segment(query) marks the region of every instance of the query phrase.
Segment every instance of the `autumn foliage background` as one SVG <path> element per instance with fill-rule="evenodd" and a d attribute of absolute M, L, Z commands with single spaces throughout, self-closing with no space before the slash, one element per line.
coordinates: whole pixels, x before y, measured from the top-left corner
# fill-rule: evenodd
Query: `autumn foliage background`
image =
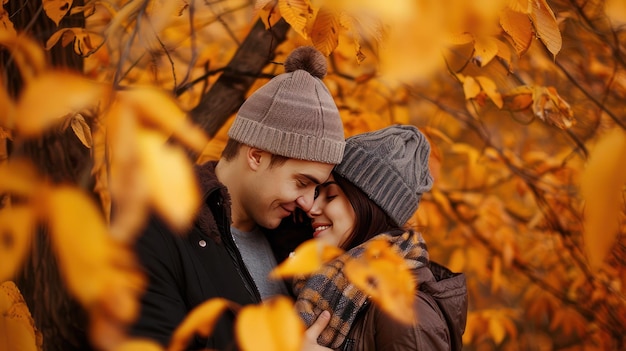
<path fill-rule="evenodd" d="M 158 350 L 157 345 L 127 338 L 123 329 L 137 314 L 137 299 L 145 284 L 129 249 L 149 211 L 157 211 L 180 231 L 189 225 L 198 201 L 191 165 L 218 158 L 232 117 L 247 94 L 283 70 L 281 62 L 298 45 L 313 45 L 329 57 L 329 73 L 325 80 L 339 106 L 347 136 L 397 123 L 416 124 L 428 137 L 433 147 L 431 167 L 435 180 L 434 189 L 424 197 L 413 221 L 424 233 L 432 259 L 468 275 L 470 307 L 464 342 L 466 350 L 620 350 L 626 348 L 626 249 L 624 205 L 626 174 L 626 3 L 620 0 L 412 0 L 363 1 L 351 0 L 194 0 L 3 0 L 0 12 L 0 60 L 2 64 L 0 96 L 0 272 L 1 348 L 72 350 L 86 338 L 99 348 L 110 350 Z M 250 307 L 252 317 L 288 320 L 290 305 L 280 300 L 272 308 Z M 183 333 L 205 327 L 217 312 L 230 307 L 227 301 L 215 301 Z M 240 335 L 263 349 L 280 348 L 277 339 L 260 342 L 257 334 Z M 27 327 L 34 320 L 36 335 Z"/>

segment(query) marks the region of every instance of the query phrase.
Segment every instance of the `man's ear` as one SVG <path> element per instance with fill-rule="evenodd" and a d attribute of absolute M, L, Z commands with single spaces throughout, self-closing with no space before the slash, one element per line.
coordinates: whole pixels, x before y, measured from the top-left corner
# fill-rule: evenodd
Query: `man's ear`
<path fill-rule="evenodd" d="M 253 147 L 248 147 L 246 153 L 246 158 L 248 166 L 253 170 L 258 170 L 263 162 L 264 158 L 268 156 L 268 153 L 260 149 Z"/>

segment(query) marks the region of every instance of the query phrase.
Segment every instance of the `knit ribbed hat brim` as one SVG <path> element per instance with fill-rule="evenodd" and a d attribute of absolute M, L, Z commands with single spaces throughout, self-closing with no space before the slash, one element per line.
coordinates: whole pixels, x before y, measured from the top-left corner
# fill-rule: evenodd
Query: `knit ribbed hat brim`
<path fill-rule="evenodd" d="M 431 189 L 433 180 L 428 167 L 428 161 L 430 153 L 430 145 L 422 133 L 415 126 L 401 125 L 395 125 L 377 131 L 356 135 L 347 139 L 343 160 L 341 164 L 335 166 L 335 172 L 349 181 L 359 188 L 399 225 L 404 225 L 418 208 L 422 194 Z"/>

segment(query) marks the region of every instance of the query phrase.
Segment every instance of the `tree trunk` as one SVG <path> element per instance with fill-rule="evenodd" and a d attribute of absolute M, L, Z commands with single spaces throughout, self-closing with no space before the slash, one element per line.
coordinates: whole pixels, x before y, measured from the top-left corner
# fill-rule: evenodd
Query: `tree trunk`
<path fill-rule="evenodd" d="M 231 115 L 236 112 L 243 102 L 249 89 L 261 73 L 263 68 L 273 60 L 276 47 L 285 40 L 290 26 L 282 19 L 269 30 L 266 30 L 262 21 L 258 20 L 227 66 L 225 70 L 204 96 L 196 107 L 190 113 L 192 119 L 206 131 L 209 136 L 213 137 Z"/>
<path fill-rule="evenodd" d="M 36 326 L 43 334 L 43 349 L 49 351 L 90 350 L 86 331 L 87 319 L 86 314 L 80 306 L 69 294 L 60 276 L 57 263 L 45 228 L 41 227 L 36 234 L 31 253 L 16 281 L 32 314 Z M 31 160 L 41 173 L 55 182 L 65 182 L 90 187 L 89 174 L 91 166 L 90 152 L 82 144 L 69 128 L 66 132 L 50 131 L 39 137 L 28 140 L 21 140 L 8 144 L 9 158 L 23 157 Z M 48 18 L 43 10 L 42 0 L 10 0 L 4 5 L 18 34 L 28 35 L 44 45 L 48 38 L 61 27 L 84 27 L 85 21 L 82 15 L 65 16 L 58 28 L 53 21 Z M 54 67 L 61 67 L 83 72 L 83 59 L 75 54 L 71 45 L 65 48 L 57 45 L 46 53 L 48 62 Z M 23 88 L 23 79 L 6 49 L 0 53 L 0 65 L 3 69 L 9 94 L 18 98 Z M 73 0 L 73 6 L 84 6 L 84 0 Z"/>

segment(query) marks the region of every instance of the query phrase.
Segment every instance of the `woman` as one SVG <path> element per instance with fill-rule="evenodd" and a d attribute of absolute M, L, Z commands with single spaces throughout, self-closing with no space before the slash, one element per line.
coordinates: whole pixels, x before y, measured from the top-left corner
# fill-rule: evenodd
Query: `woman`
<path fill-rule="evenodd" d="M 428 169 L 430 146 L 423 134 L 414 126 L 396 125 L 377 131 L 348 137 L 342 163 L 336 166 L 329 181 L 319 186 L 314 204 L 309 213 L 314 237 L 346 250 L 346 253 L 327 263 L 317 273 L 296 281 L 292 289 L 297 296 L 296 307 L 306 323 L 310 325 L 322 311 L 328 309 L 332 313 L 331 322 L 318 339 L 320 345 L 339 350 L 461 350 L 467 311 L 467 293 L 464 275 L 452 273 L 447 269 L 430 261 L 423 237 L 405 224 L 417 209 L 422 194 L 432 187 L 432 178 Z M 413 306 L 416 318 L 411 325 L 399 323 L 373 303 L 346 278 L 342 269 L 346 261 L 362 255 L 364 243 L 374 238 L 387 240 L 412 268 L 412 272 L 418 283 Z"/>

